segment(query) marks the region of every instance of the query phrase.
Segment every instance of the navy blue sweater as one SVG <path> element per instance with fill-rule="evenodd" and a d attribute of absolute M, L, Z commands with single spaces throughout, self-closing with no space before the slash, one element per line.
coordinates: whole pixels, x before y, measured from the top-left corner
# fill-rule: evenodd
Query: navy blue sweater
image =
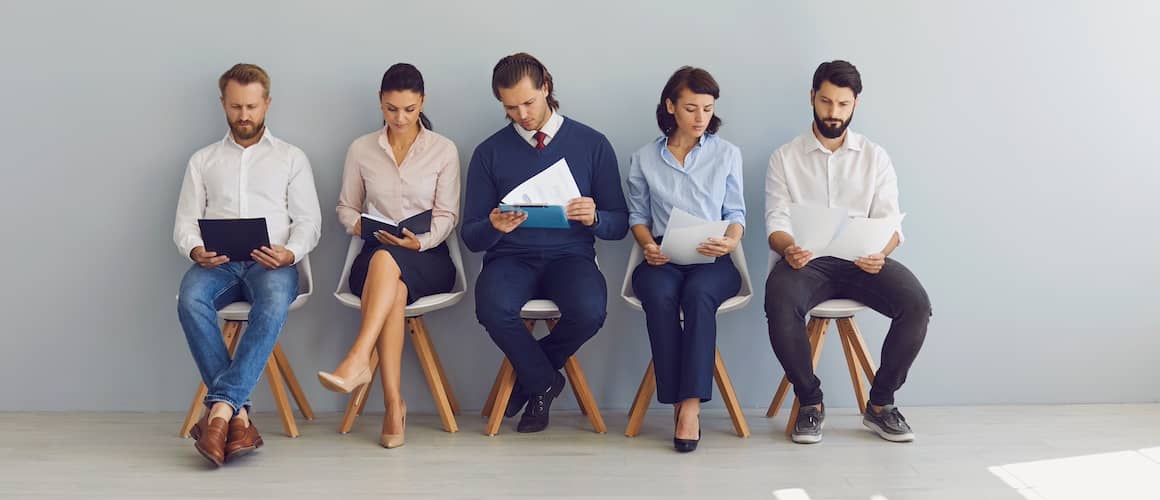
<path fill-rule="evenodd" d="M 575 254 L 591 257 L 595 256 L 594 237 L 610 240 L 619 240 L 625 236 L 628 228 L 628 215 L 615 153 L 609 141 L 601 134 L 588 126 L 565 117 L 561 128 L 543 150 L 538 151 L 521 137 L 512 126 L 504 127 L 476 147 L 469 164 L 461 233 L 463 241 L 472 252 L 487 251 L 485 260 L 504 255 L 558 255 Z M 555 163 L 565 157 L 582 196 L 594 198 L 597 209 L 597 222 L 591 228 L 571 220 L 569 229 L 545 229 L 517 228 L 506 235 L 491 226 L 489 214 L 512 189 Z"/>

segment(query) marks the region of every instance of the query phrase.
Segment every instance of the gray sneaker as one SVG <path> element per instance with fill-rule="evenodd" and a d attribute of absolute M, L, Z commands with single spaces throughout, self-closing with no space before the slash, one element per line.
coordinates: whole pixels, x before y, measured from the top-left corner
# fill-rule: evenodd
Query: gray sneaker
<path fill-rule="evenodd" d="M 915 439 L 914 433 L 896 406 L 892 405 L 883 406 L 882 412 L 876 412 L 868 407 L 863 417 L 863 425 L 876 433 L 883 439 L 894 442 L 909 442 Z"/>
<path fill-rule="evenodd" d="M 800 407 L 791 436 L 791 440 L 796 443 L 803 444 L 810 444 L 820 442 L 822 438 L 822 430 L 824 426 L 825 415 L 824 406 L 817 410 L 814 406 Z"/>

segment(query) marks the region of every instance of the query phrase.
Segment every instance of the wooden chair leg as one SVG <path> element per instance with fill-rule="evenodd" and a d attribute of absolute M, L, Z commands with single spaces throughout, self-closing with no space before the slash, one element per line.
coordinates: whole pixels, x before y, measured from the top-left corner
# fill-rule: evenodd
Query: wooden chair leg
<path fill-rule="evenodd" d="M 566 362 L 564 367 L 571 385 L 576 395 L 576 398 L 583 414 L 587 416 L 595 432 L 602 434 L 606 433 L 607 429 L 578 360 L 575 356 L 570 356 Z"/>
<path fill-rule="evenodd" d="M 849 333 L 849 338 L 853 341 L 851 345 L 861 365 L 863 373 L 871 386 L 873 384 L 877 369 L 874 363 L 873 358 L 854 320 L 851 318 L 845 324 L 839 321 L 838 328 L 846 328 Z"/>
<path fill-rule="evenodd" d="M 372 349 L 370 360 L 370 364 L 372 368 L 372 377 L 369 383 L 355 389 L 351 394 L 348 400 L 338 432 L 342 434 L 346 434 L 350 432 L 357 417 L 361 415 L 365 407 L 366 401 L 370 396 L 374 378 L 379 372 L 379 357 L 377 347 Z"/>
<path fill-rule="evenodd" d="M 204 400 L 208 390 L 203 382 L 199 384 L 179 433 L 179 437 L 189 437 L 191 430 L 196 423 L 204 409 Z M 231 358 L 236 349 L 237 344 L 240 338 L 238 334 L 241 330 L 242 322 L 230 321 L 226 321 L 222 329 L 223 340 L 227 346 L 227 350 Z"/>
<path fill-rule="evenodd" d="M 457 432 L 458 428 L 445 386 L 433 352 L 433 348 L 421 319 L 411 318 L 409 320 L 413 343 L 435 404 L 441 418 L 444 430 L 451 433 Z"/>
<path fill-rule="evenodd" d="M 655 393 L 656 387 L 656 382 L 653 361 L 650 361 L 629 411 L 629 420 L 625 432 L 625 436 L 630 437 L 634 437 L 639 434 L 642 425 L 652 398 Z"/>
<path fill-rule="evenodd" d="M 422 326 L 425 338 L 427 338 L 428 344 L 438 372 L 453 415 L 458 416 L 462 413 L 458 402 L 436 349 L 430 339 L 429 333 L 426 329 L 425 320 L 420 316 L 414 318 L 418 324 Z"/>
<path fill-rule="evenodd" d="M 503 360 L 497 379 L 500 385 L 496 388 L 496 395 L 491 408 L 485 432 L 486 435 L 493 436 L 497 434 L 504 418 L 504 410 L 510 398 L 515 382 L 515 373 L 512 366 L 506 357 Z"/>
<path fill-rule="evenodd" d="M 820 360 L 822 349 L 824 345 L 825 337 L 829 324 L 829 319 L 821 318 L 811 318 L 810 323 L 814 325 L 816 335 L 811 343 L 812 365 L 815 371 Z M 800 407 L 800 403 L 795 394 L 792 410 L 787 421 L 785 432 L 787 436 L 791 435 L 797 416 Z"/>
<path fill-rule="evenodd" d="M 766 417 L 772 417 L 778 414 L 790 387 L 790 384 L 787 377 L 783 375 L 773 400 L 766 413 Z M 815 318 L 811 318 L 807 324 L 807 334 L 809 342 L 811 346 L 811 353 L 816 352 L 817 339 L 819 334 L 819 326 L 823 320 Z"/>
<path fill-rule="evenodd" d="M 714 374 L 725 404 L 729 412 L 736 432 L 739 437 L 747 437 L 751 434 L 744 416 L 737 396 L 726 369 L 721 355 L 718 348 L 715 353 L 716 360 Z"/>
<path fill-rule="evenodd" d="M 860 413 L 865 413 L 867 400 L 868 399 L 866 389 L 862 382 L 862 378 L 852 343 L 851 334 L 845 326 L 844 328 L 844 323 L 849 322 L 848 318 L 837 319 L 838 330 L 840 338 L 840 342 L 842 346 L 857 404 Z"/>
<path fill-rule="evenodd" d="M 266 362 L 265 373 L 275 400 L 275 404 L 283 426 L 284 430 L 289 437 L 298 437 L 299 433 L 294 417 L 293 411 L 290 405 L 286 392 L 283 376 L 277 365 L 272 355 Z"/>
<path fill-rule="evenodd" d="M 205 407 L 204 400 L 207 394 L 208 390 L 204 383 L 199 383 L 179 433 L 179 436 L 185 438 L 190 436 L 190 431 L 199 419 Z"/>
<path fill-rule="evenodd" d="M 503 376 L 502 365 L 501 366 L 501 370 L 497 370 L 497 374 L 489 392 L 487 399 L 481 411 L 481 416 L 485 417 L 489 417 L 502 381 Z"/>
<path fill-rule="evenodd" d="M 272 354 L 283 376 L 298 407 L 300 412 L 306 420 L 314 420 L 314 415 L 313 410 L 307 399 L 305 394 L 282 348 L 280 342 L 276 342 Z"/>

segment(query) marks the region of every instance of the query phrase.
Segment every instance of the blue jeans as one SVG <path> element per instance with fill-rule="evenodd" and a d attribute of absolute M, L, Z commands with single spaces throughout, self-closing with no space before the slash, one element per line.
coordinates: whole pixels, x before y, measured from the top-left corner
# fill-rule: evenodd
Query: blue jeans
<path fill-rule="evenodd" d="M 216 402 L 225 402 L 234 409 L 235 414 L 243 407 L 249 407 L 249 397 L 273 349 L 286 318 L 290 304 L 298 294 L 298 272 L 294 266 L 269 270 L 254 262 L 230 262 L 212 269 L 205 269 L 195 264 L 186 273 L 181 282 L 178 300 L 178 317 L 194 360 L 208 391 L 204 403 L 209 406 Z M 231 360 L 219 326 L 217 311 L 229 304 L 243 300 L 252 304 L 246 328 Z"/>

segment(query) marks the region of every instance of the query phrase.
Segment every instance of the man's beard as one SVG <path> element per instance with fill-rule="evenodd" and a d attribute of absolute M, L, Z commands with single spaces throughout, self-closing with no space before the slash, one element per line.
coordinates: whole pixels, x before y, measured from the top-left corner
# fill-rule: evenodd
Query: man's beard
<path fill-rule="evenodd" d="M 853 113 L 851 113 L 850 117 L 843 121 L 837 126 L 831 126 L 818 115 L 816 109 L 813 112 L 815 125 L 820 134 L 829 139 L 835 139 L 841 137 L 846 130 L 853 118 Z"/>
<path fill-rule="evenodd" d="M 247 122 L 229 123 L 230 129 L 236 140 L 247 141 L 259 136 L 264 130 L 264 120 L 252 126 L 249 132 L 244 132 L 243 126 L 254 122 Z"/>

